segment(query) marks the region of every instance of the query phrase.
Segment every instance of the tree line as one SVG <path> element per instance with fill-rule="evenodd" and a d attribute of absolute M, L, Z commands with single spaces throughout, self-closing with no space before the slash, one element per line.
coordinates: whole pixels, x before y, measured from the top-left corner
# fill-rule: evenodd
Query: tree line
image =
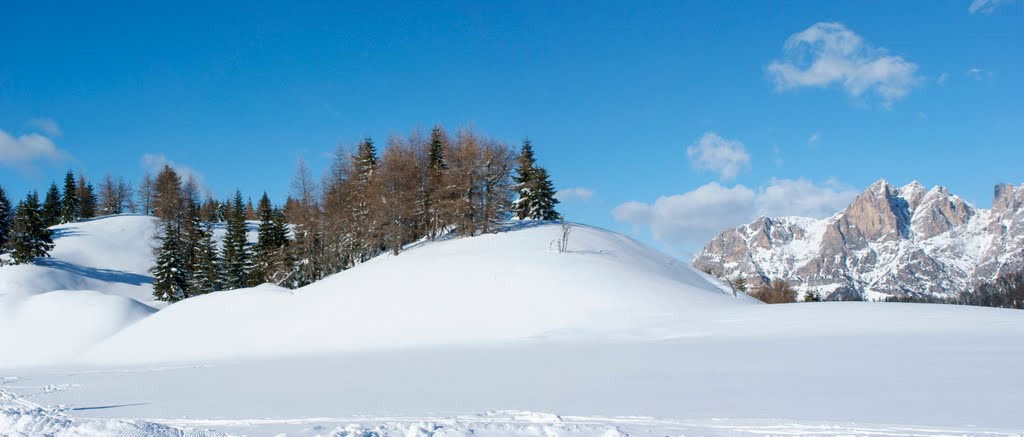
<path fill-rule="evenodd" d="M 299 162 L 284 205 L 273 205 L 265 192 L 256 206 L 238 191 L 222 202 L 202 193 L 194 177 L 181 175 L 166 165 L 155 176 L 147 174 L 135 190 L 126 180 L 107 175 L 96 190 L 84 177 L 68 172 L 63 192 L 53 183 L 42 203 L 33 191 L 15 209 L 5 208 L 6 198 L 0 189 L 0 250 L 10 248 L 15 263 L 26 263 L 43 256 L 53 247 L 52 234 L 48 227 L 103 215 L 136 212 L 156 216 L 159 222 L 156 238 L 156 262 L 151 271 L 154 277 L 154 297 L 171 302 L 214 291 L 271 283 L 292 288 L 301 287 L 386 252 L 399 255 L 405 246 L 418 240 L 460 236 L 465 237 L 499 231 L 502 223 L 511 218 L 523 220 L 560 220 L 554 186 L 546 169 L 538 165 L 531 142 L 525 139 L 518 148 L 467 129 L 451 135 L 438 125 L 428 134 L 390 135 L 381 154 L 372 138 L 337 148 L 324 175 L 316 179 L 304 161 Z M 247 234 L 255 227 L 256 243 L 250 243 Z M 219 244 L 213 230 L 222 228 L 224 232 Z"/>
<path fill-rule="evenodd" d="M 352 148 L 339 145 L 325 174 L 318 181 L 304 162 L 299 161 L 286 203 L 280 207 L 272 205 L 265 192 L 256 209 L 237 191 L 232 199 L 220 203 L 209 197 L 200 203 L 169 166 L 151 182 L 153 213 L 161 220 L 163 232 L 154 272 L 154 294 L 160 300 L 175 301 L 212 291 L 271 283 L 295 289 L 366 261 L 384 252 L 399 255 L 405 246 L 415 241 L 445 236 L 469 236 L 498 231 L 501 223 L 512 217 L 524 220 L 560 220 L 554 188 L 546 169 L 537 165 L 531 142 L 525 139 L 519 150 L 466 129 L 451 136 L 436 126 L 427 137 L 416 131 L 407 136 L 392 135 L 380 154 L 372 137 L 361 140 Z M 219 250 L 212 246 L 210 223 L 226 222 L 224 240 Z M 258 221 L 256 244 L 247 244 L 246 219 Z"/>
<path fill-rule="evenodd" d="M 968 290 L 964 290 L 952 296 L 918 295 L 892 296 L 885 299 L 886 302 L 935 303 L 1018 309 L 1024 309 L 1024 272 L 1019 271 L 1015 272 L 1008 272 L 997 276 L 994 280 L 980 283 Z"/>

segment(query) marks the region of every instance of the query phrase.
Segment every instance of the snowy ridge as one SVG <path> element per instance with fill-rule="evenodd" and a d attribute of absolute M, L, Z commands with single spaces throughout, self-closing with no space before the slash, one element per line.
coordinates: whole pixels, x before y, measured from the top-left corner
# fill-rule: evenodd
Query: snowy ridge
<path fill-rule="evenodd" d="M 817 290 L 828 298 L 842 299 L 856 295 L 876 299 L 892 295 L 950 295 L 965 290 L 982 281 L 991 281 L 1000 274 L 1024 267 L 1024 186 L 997 185 L 992 209 L 978 209 L 939 185 L 927 190 L 917 180 L 898 188 L 880 179 L 858 196 L 850 206 L 831 217 L 820 219 L 797 217 L 762 217 L 749 224 L 726 230 L 706 245 L 692 260 L 693 266 L 732 279 L 743 276 L 756 285 L 775 279 L 786 279 L 799 290 Z"/>

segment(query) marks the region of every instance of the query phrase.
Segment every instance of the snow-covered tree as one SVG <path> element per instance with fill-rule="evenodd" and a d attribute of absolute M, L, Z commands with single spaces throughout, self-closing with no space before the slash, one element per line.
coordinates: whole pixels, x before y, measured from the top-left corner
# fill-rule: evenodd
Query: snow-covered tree
<path fill-rule="evenodd" d="M 64 182 L 62 204 L 61 223 L 71 223 L 77 221 L 80 213 L 76 182 L 73 172 L 69 170 L 66 175 Z"/>
<path fill-rule="evenodd" d="M 163 236 L 159 238 L 160 245 L 157 251 L 156 265 L 152 267 L 150 271 L 154 276 L 153 289 L 153 295 L 158 300 L 169 302 L 177 302 L 187 297 L 186 290 L 188 283 L 185 261 L 182 256 L 182 251 L 180 245 L 180 231 L 177 224 L 169 221 L 162 224 L 164 232 Z"/>
<path fill-rule="evenodd" d="M 273 282 L 277 283 L 285 278 L 291 270 L 288 260 L 287 244 L 288 244 L 287 226 L 284 221 L 284 214 L 282 210 L 273 207 L 267 194 L 264 193 L 258 205 L 258 218 L 260 222 L 258 228 L 258 241 L 255 248 L 255 270 L 249 283 Z"/>
<path fill-rule="evenodd" d="M 32 263 L 36 257 L 47 257 L 54 246 L 52 239 L 52 232 L 44 221 L 43 212 L 38 200 L 38 193 L 30 192 L 22 202 L 20 202 L 16 210 L 10 232 L 10 239 L 11 257 L 16 264 Z"/>
<path fill-rule="evenodd" d="M 559 202 L 555 196 L 556 192 L 546 169 L 536 165 L 536 160 L 530 140 L 526 139 L 523 143 L 518 159 L 515 179 L 518 196 L 512 207 L 515 217 L 521 220 L 560 220 L 561 216 L 554 208 Z"/>
<path fill-rule="evenodd" d="M 198 229 L 198 240 L 192 248 L 192 263 L 186 292 L 190 297 L 208 293 L 219 290 L 218 258 L 216 244 L 212 237 L 213 232 L 209 225 L 200 225 Z"/>

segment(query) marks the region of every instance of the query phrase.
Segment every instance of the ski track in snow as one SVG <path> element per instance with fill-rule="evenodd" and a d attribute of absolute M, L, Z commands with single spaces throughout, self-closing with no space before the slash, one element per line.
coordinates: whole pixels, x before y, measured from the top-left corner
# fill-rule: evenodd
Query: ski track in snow
<path fill-rule="evenodd" d="M 558 416 L 553 414 L 524 411 L 491 411 L 476 415 L 444 417 L 363 417 L 268 419 L 171 419 L 161 418 L 139 419 L 99 419 L 69 416 L 64 408 L 39 405 L 0 388 L 0 436 L 76 436 L 81 435 L 134 437 L 139 436 L 200 437 L 247 435 L 354 437 L 402 436 L 406 437 L 523 436 L 554 437 L 564 435 L 581 436 L 624 437 L 630 435 L 686 436 L 699 435 L 798 436 L 808 435 L 833 436 L 1021 436 L 1016 432 L 972 427 L 946 428 L 918 426 L 847 423 L 798 423 L 781 420 L 759 420 L 712 419 L 697 421 L 660 419 L 645 417 Z M 288 432 L 262 432 L 268 427 L 287 428 Z M 224 434 L 210 429 L 225 429 L 232 433 Z"/>

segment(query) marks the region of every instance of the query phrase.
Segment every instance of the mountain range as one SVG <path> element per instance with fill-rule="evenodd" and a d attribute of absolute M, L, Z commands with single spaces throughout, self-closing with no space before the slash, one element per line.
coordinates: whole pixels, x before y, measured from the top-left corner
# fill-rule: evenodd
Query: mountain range
<path fill-rule="evenodd" d="M 883 179 L 876 182 L 856 197 L 848 207 L 828 218 L 786 217 L 761 217 L 748 224 L 725 230 L 708 243 L 692 260 L 693 266 L 728 280 L 744 277 L 752 287 L 777 279 L 786 280 L 799 291 L 816 290 L 827 300 L 880 299 L 890 296 L 952 295 L 1011 271 L 1021 270 L 1024 264 L 1024 185 L 996 184 L 991 210 L 978 208 L 941 186 L 927 189 L 916 181 L 901 187 L 895 187 Z"/>

